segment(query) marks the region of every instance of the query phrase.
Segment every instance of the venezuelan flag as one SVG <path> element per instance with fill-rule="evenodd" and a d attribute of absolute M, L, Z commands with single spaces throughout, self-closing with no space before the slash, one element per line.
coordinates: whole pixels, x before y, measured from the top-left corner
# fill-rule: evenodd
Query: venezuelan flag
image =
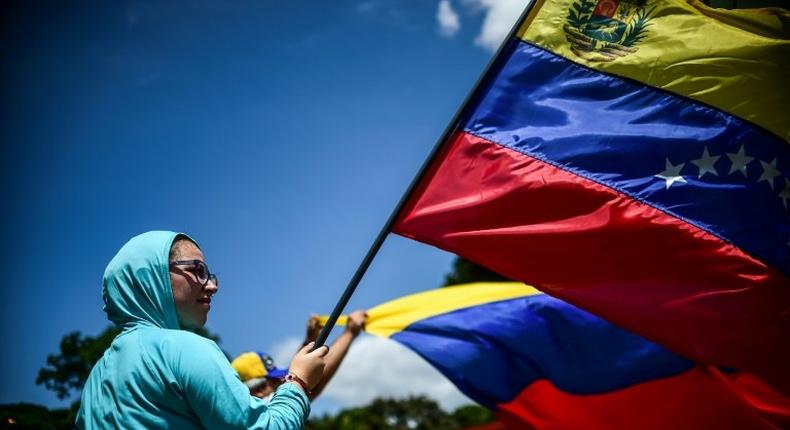
<path fill-rule="evenodd" d="M 786 77 L 790 68 L 790 13 L 777 9 L 727 11 L 710 8 L 698 1 L 664 0 L 537 0 L 513 39 L 509 40 L 471 100 L 455 130 L 400 213 L 394 232 L 448 250 L 584 309 L 702 363 L 748 370 L 790 393 L 790 116 L 790 86 Z"/>
<path fill-rule="evenodd" d="M 767 429 L 790 425 L 790 398 L 777 393 L 756 378 L 743 372 L 723 372 L 713 368 L 698 365 L 634 334 L 625 331 L 587 312 L 519 283 L 476 283 L 433 290 L 397 299 L 370 309 L 366 332 L 399 342 L 419 354 L 453 382 L 465 394 L 479 403 L 494 410 L 507 428 L 574 429 L 703 429 Z"/>

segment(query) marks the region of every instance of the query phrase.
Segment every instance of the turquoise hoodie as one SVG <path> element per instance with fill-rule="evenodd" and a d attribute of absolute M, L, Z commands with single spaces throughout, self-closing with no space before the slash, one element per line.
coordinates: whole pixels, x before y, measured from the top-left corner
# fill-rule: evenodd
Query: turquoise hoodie
<path fill-rule="evenodd" d="M 92 370 L 83 390 L 76 425 L 81 429 L 297 429 L 302 427 L 310 408 L 309 400 L 300 389 L 289 383 L 281 385 L 268 405 L 251 395 L 217 345 L 210 340 L 180 328 L 171 288 L 168 262 L 171 244 L 178 234 L 173 232 L 155 231 L 139 235 L 127 242 L 110 262 L 104 274 L 102 293 L 108 318 L 122 330 Z"/>

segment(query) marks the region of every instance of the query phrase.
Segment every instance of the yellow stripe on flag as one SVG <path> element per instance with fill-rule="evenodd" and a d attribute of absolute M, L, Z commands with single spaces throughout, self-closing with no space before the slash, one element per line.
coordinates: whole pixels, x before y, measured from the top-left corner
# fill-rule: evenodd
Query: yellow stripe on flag
<path fill-rule="evenodd" d="M 698 1 L 666 0 L 537 0 L 537 4 L 519 31 L 518 37 L 573 61 L 598 70 L 629 78 L 697 100 L 766 128 L 786 141 L 790 140 L 790 122 L 787 108 L 790 101 L 790 85 L 786 83 L 790 68 L 790 13 L 779 8 L 728 10 L 711 8 Z"/>
<path fill-rule="evenodd" d="M 434 316 L 473 306 L 537 294 L 542 294 L 536 289 L 522 283 L 512 282 L 498 283 L 473 283 L 436 289 L 407 296 L 382 304 L 368 310 L 368 318 L 365 329 L 368 333 L 382 337 L 388 337 L 415 322 Z M 341 326 L 346 324 L 347 318 L 344 314 L 338 320 L 336 325 Z M 327 322 L 328 316 L 320 316 L 319 320 L 323 326 Z"/>

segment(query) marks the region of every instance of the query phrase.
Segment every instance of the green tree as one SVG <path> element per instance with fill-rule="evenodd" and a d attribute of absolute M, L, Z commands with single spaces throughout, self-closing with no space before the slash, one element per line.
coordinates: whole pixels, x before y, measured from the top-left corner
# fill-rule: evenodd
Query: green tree
<path fill-rule="evenodd" d="M 43 385 L 48 389 L 55 392 L 59 399 L 64 399 L 69 397 L 72 391 L 77 391 L 81 390 L 93 366 L 99 359 L 119 332 L 115 327 L 109 327 L 96 337 L 84 336 L 79 332 L 73 332 L 65 335 L 60 341 L 60 353 L 47 355 L 46 366 L 39 370 L 36 381 L 37 385 Z"/>
<path fill-rule="evenodd" d="M 461 407 L 451 414 L 444 412 L 435 401 L 422 396 L 403 399 L 376 399 L 367 406 L 342 410 L 336 415 L 311 419 L 307 423 L 305 429 L 310 430 L 459 430 L 469 426 L 474 426 L 488 423 L 494 420 L 493 414 L 486 409 L 479 406 L 471 405 Z"/>
<path fill-rule="evenodd" d="M 0 405 L 0 429 L 6 429 L 29 430 L 69 430 L 73 428 L 77 409 L 76 410 L 77 403 L 71 409 L 58 409 L 50 410 L 43 406 L 25 403 L 20 403 L 16 404 Z"/>
<path fill-rule="evenodd" d="M 454 260 L 451 272 L 445 275 L 445 280 L 443 286 L 455 285 L 476 282 L 504 282 L 512 280 L 486 268 L 461 257 L 458 257 Z"/>
<path fill-rule="evenodd" d="M 452 414 L 451 417 L 459 426 L 461 428 L 484 425 L 495 420 L 494 414 L 488 409 L 477 405 L 468 405 L 457 408 Z"/>
<path fill-rule="evenodd" d="M 308 421 L 306 429 L 313 430 L 455 430 L 459 428 L 455 421 L 432 400 L 421 396 L 404 399 L 376 399 L 368 406 L 344 410 L 333 417 L 325 417 L 315 420 Z"/>

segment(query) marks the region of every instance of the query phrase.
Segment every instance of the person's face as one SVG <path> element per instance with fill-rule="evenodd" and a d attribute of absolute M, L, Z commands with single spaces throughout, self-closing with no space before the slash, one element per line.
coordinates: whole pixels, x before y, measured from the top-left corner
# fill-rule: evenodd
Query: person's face
<path fill-rule="evenodd" d="M 251 394 L 257 397 L 261 398 L 265 398 L 276 390 L 283 382 L 282 380 L 267 379 L 265 384 L 260 385 L 259 387 L 253 390 Z"/>
<path fill-rule="evenodd" d="M 170 274 L 172 290 L 179 321 L 182 328 L 192 330 L 202 327 L 206 322 L 212 297 L 217 291 L 217 285 L 211 280 L 203 287 L 195 274 L 195 266 L 183 265 L 176 266 L 170 265 Z M 204 257 L 200 249 L 192 242 L 187 241 L 179 243 L 180 251 L 178 260 L 197 260 L 204 261 Z"/>

